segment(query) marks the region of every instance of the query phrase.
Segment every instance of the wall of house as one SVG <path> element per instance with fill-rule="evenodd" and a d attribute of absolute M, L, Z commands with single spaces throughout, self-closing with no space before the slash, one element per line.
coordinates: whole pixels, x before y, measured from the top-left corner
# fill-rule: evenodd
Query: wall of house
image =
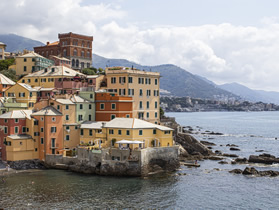
<path fill-rule="evenodd" d="M 80 132 L 79 125 L 70 125 L 64 124 L 63 127 L 63 136 L 64 144 L 64 148 L 72 149 L 79 145 L 80 143 Z M 69 140 L 66 140 L 66 135 L 69 135 Z M 65 128 L 68 126 L 69 128 L 69 130 Z"/>

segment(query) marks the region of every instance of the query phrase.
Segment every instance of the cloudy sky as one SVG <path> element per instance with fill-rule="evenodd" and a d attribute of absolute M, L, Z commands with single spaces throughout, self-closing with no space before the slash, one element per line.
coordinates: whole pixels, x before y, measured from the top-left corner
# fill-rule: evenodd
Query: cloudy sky
<path fill-rule="evenodd" d="M 2 0 L 0 6 L 0 33 L 13 33 L 44 42 L 49 41 L 57 41 L 57 33 L 72 32 L 94 36 L 93 52 L 102 56 L 110 58 L 124 58 L 145 65 L 155 65 L 171 63 L 179 66 L 194 74 L 203 76 L 219 84 L 231 82 L 237 82 L 254 89 L 272 90 L 279 91 L 279 0 L 233 0 L 229 1 L 219 0 L 104 0 L 49 0 L 45 1 L 31 0 Z"/>

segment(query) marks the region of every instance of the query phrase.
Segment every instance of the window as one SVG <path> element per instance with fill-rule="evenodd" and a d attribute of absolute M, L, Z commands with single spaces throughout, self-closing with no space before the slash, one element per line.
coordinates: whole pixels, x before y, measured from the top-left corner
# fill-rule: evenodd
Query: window
<path fill-rule="evenodd" d="M 126 114 L 126 118 L 130 118 L 130 115 L 128 114 Z"/>
<path fill-rule="evenodd" d="M 159 84 L 158 83 L 158 79 L 155 79 L 155 85 Z"/>
<path fill-rule="evenodd" d="M 27 67 L 25 65 L 24 67 L 24 72 L 28 71 L 27 70 Z M 23 83 L 24 83 L 24 82 L 23 81 Z"/>
<path fill-rule="evenodd" d="M 114 110 L 116 109 L 116 104 L 114 103 L 111 104 L 111 109 Z"/>
<path fill-rule="evenodd" d="M 5 126 L 4 129 L 4 133 L 7 134 L 8 132 L 8 127 Z"/>
<path fill-rule="evenodd" d="M 56 133 L 56 127 L 51 127 L 51 133 Z"/>
<path fill-rule="evenodd" d="M 37 150 L 39 149 L 35 148 L 35 152 L 39 151 Z"/>
<path fill-rule="evenodd" d="M 156 100 L 155 105 L 155 109 L 156 109 L 158 105 L 157 106 L 158 102 Z"/>
<path fill-rule="evenodd" d="M 84 133 L 83 129 L 80 129 L 80 134 L 82 137 Z"/>
<path fill-rule="evenodd" d="M 38 82 L 38 79 L 35 79 L 35 82 Z"/>
<path fill-rule="evenodd" d="M 32 81 L 29 79 L 27 79 L 27 82 L 30 83 Z"/>
<path fill-rule="evenodd" d="M 38 125 L 38 123 L 39 125 L 38 120 L 34 120 L 34 125 Z"/>
<path fill-rule="evenodd" d="M 69 110 L 69 105 L 66 105 L 65 108 L 67 110 Z"/>
<path fill-rule="evenodd" d="M 55 148 L 55 138 L 51 138 L 51 147 L 54 148 Z"/>
<path fill-rule="evenodd" d="M 28 59 L 24 58 L 24 62 L 28 61 L 26 60 Z"/>
<path fill-rule="evenodd" d="M 70 135 L 66 135 L 66 136 L 65 140 L 68 141 L 70 140 Z"/>
<path fill-rule="evenodd" d="M 144 90 L 140 89 L 139 94 L 139 96 L 143 96 L 143 91 Z"/>
<path fill-rule="evenodd" d="M 60 110 L 60 105 L 57 105 L 57 109 Z"/>
<path fill-rule="evenodd" d="M 143 130 L 139 130 L 139 135 L 143 135 Z"/>
<path fill-rule="evenodd" d="M 69 120 L 69 115 L 67 115 L 65 116 L 67 121 Z"/>
<path fill-rule="evenodd" d="M 77 56 L 77 51 L 78 50 L 74 49 L 74 56 Z"/>
<path fill-rule="evenodd" d="M 34 136 L 39 136 L 39 132 L 34 132 Z"/>
<path fill-rule="evenodd" d="M 19 121 L 19 119 L 15 119 L 15 123 L 18 123 Z"/>
<path fill-rule="evenodd" d="M 114 134 L 114 130 L 113 129 L 109 129 L 109 134 Z"/>
<path fill-rule="evenodd" d="M 103 110 L 105 109 L 105 104 L 101 103 L 100 105 L 100 109 Z"/>
<path fill-rule="evenodd" d="M 88 117 L 88 120 L 91 121 L 92 119 L 91 113 Z"/>
<path fill-rule="evenodd" d="M 170 131 L 164 131 L 164 134 L 170 134 Z"/>
<path fill-rule="evenodd" d="M 128 83 L 133 83 L 133 77 L 128 77 Z"/>
<path fill-rule="evenodd" d="M 90 103 L 89 105 L 89 109 L 92 109 L 92 105 Z"/>
<path fill-rule="evenodd" d="M 88 50 L 87 52 L 87 56 L 89 59 L 90 55 L 90 52 Z M 89 67 L 88 66 L 88 68 L 89 68 Z"/>
<path fill-rule="evenodd" d="M 99 129 L 95 132 L 99 133 L 102 133 L 102 129 Z"/>
<path fill-rule="evenodd" d="M 149 101 L 147 101 L 146 104 L 146 108 L 149 109 Z"/>
<path fill-rule="evenodd" d="M 67 55 L 67 50 L 65 48 L 63 51 L 63 56 L 66 57 Z"/>
<path fill-rule="evenodd" d="M 84 51 L 81 51 L 81 57 L 84 57 Z"/>
<path fill-rule="evenodd" d="M 119 95 L 125 95 L 126 93 L 126 89 L 119 89 Z"/>
<path fill-rule="evenodd" d="M 75 126 L 75 130 L 79 129 L 78 128 L 78 126 Z"/>
<path fill-rule="evenodd" d="M 129 136 L 130 134 L 130 130 L 126 130 L 126 135 Z"/>
<path fill-rule="evenodd" d="M 4 122 L 7 123 L 8 121 L 9 120 L 5 119 Z"/>
<path fill-rule="evenodd" d="M 19 97 L 25 97 L 25 93 L 23 92 L 24 93 L 19 93 Z"/>
<path fill-rule="evenodd" d="M 66 126 L 66 130 L 70 130 L 70 126 Z"/>
<path fill-rule="evenodd" d="M 89 136 L 93 136 L 93 130 L 91 128 L 89 131 Z"/>
<path fill-rule="evenodd" d="M 159 117 L 158 116 L 157 112 L 155 112 L 155 118 Z"/>
<path fill-rule="evenodd" d="M 41 138 L 41 144 L 44 144 L 44 138 Z"/>
<path fill-rule="evenodd" d="M 142 101 L 140 101 L 139 108 L 142 109 L 143 109 Z"/>
<path fill-rule="evenodd" d="M 119 77 L 119 83 L 121 84 L 126 83 L 126 77 Z"/>
<path fill-rule="evenodd" d="M 111 77 L 111 83 L 114 84 L 116 83 L 116 77 Z"/>
<path fill-rule="evenodd" d="M 111 116 L 111 120 L 113 120 L 116 116 L 113 114 Z"/>
<path fill-rule="evenodd" d="M 80 109 L 83 109 L 83 104 L 80 104 Z"/>
<path fill-rule="evenodd" d="M 147 120 L 149 117 L 149 112 L 147 112 L 146 114 Z"/>
<path fill-rule="evenodd" d="M 134 89 L 128 89 L 128 95 L 133 96 L 134 96 Z"/>
<path fill-rule="evenodd" d="M 147 90 L 146 93 L 147 96 L 150 96 L 151 94 L 151 90 Z"/>
<path fill-rule="evenodd" d="M 54 117 L 52 117 L 52 122 L 55 122 L 56 120 L 56 118 Z"/>
<path fill-rule="evenodd" d="M 18 126 L 16 126 L 15 129 L 15 134 L 19 133 L 18 132 Z"/>
<path fill-rule="evenodd" d="M 93 94 L 90 94 L 90 98 L 92 99 L 93 98 Z M 91 82 L 92 84 L 92 80 L 90 80 Z"/>
<path fill-rule="evenodd" d="M 121 130 L 118 130 L 118 135 L 121 135 L 122 134 Z"/>
<path fill-rule="evenodd" d="M 44 130 L 43 126 L 42 128 L 41 126 L 40 132 L 43 132 Z"/>
<path fill-rule="evenodd" d="M 153 134 L 156 134 L 156 129 L 153 129 Z"/>
<path fill-rule="evenodd" d="M 79 115 L 78 118 L 79 121 L 82 121 L 83 119 L 83 115 Z"/>

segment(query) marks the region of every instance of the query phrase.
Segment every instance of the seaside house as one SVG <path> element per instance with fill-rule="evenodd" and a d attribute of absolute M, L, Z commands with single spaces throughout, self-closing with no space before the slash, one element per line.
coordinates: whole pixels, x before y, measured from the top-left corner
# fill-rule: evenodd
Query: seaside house
<path fill-rule="evenodd" d="M 160 73 L 156 72 L 148 72 L 126 67 L 110 67 L 105 69 L 106 77 L 106 81 L 107 85 L 105 88 L 108 92 L 113 93 L 118 93 L 119 96 L 128 96 L 132 97 L 134 101 L 133 108 L 133 116 L 139 119 L 143 119 L 147 121 L 152 123 L 159 124 L 160 120 L 160 110 L 159 103 L 160 105 L 159 91 L 160 83 L 159 85 Z"/>
<path fill-rule="evenodd" d="M 7 160 L 6 149 L 6 147 L 15 146 L 10 143 L 7 138 L 9 136 L 20 135 L 24 135 L 27 133 L 26 118 L 30 119 L 30 115 L 32 114 L 32 110 L 16 110 L 14 111 L 8 112 L 4 114 L 0 115 L 0 156 L 3 160 Z M 9 139 L 13 139 L 12 137 Z"/>
<path fill-rule="evenodd" d="M 0 97 L 0 114 L 5 114 L 3 113 L 9 112 L 15 110 L 23 110 L 28 109 L 28 107 L 26 103 L 17 103 L 15 98 L 11 97 Z"/>
<path fill-rule="evenodd" d="M 17 76 L 24 75 L 35 72 L 53 65 L 54 63 L 54 62 L 34 52 L 31 52 L 24 55 L 16 57 L 15 62 L 15 66 L 16 74 Z"/>
<path fill-rule="evenodd" d="M 115 118 L 133 118 L 133 104 L 134 102 L 132 97 L 124 96 L 120 96 L 119 97 L 117 93 L 97 92 L 96 91 L 95 97 L 96 95 L 96 102 L 95 100 L 96 106 L 96 121 L 109 121 Z"/>
<path fill-rule="evenodd" d="M 106 133 L 103 133 L 103 131 L 102 127 L 104 123 L 103 122 L 87 121 L 80 124 L 80 144 L 83 145 L 97 145 L 101 147 L 102 143 L 105 143 L 106 141 Z M 102 145 L 105 146 L 105 144 Z"/>
<path fill-rule="evenodd" d="M 99 90 L 104 82 L 105 78 L 105 75 L 88 75 L 86 76 L 88 83 L 88 87 L 94 87 L 95 90 Z"/>
<path fill-rule="evenodd" d="M 16 83 L 9 79 L 9 78 L 2 74 L 0 74 L 0 97 L 6 96 L 5 95 L 5 90 L 12 86 L 16 84 Z"/>
<path fill-rule="evenodd" d="M 31 115 L 34 120 L 34 129 L 36 129 L 40 131 L 38 133 L 34 132 L 34 138 L 39 144 L 38 148 L 39 154 L 39 159 L 44 161 L 46 153 L 47 154 L 59 154 L 63 152 L 63 117 L 62 113 L 57 110 L 53 107 L 52 106 L 48 106 L 36 112 Z"/>
<path fill-rule="evenodd" d="M 33 109 L 34 105 L 37 101 L 37 96 L 38 88 L 40 87 L 36 87 L 32 88 L 30 85 L 22 83 L 16 83 L 15 85 L 9 88 L 5 91 L 5 95 L 8 97 L 10 97 L 15 98 L 17 103 L 26 103 L 29 109 Z"/>

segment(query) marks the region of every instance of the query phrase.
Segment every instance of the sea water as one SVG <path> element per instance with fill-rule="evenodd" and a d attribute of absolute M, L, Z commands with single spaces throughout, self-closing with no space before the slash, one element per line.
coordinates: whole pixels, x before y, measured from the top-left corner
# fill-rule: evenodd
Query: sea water
<path fill-rule="evenodd" d="M 0 182 L 0 208 L 78 208 L 114 208 L 173 209 L 278 209 L 279 197 L 279 177 L 257 177 L 231 174 L 227 171 L 237 168 L 244 169 L 247 165 L 218 164 L 218 161 L 205 160 L 200 162 L 201 168 L 189 168 L 183 165 L 178 172 L 146 178 L 128 178 L 106 177 L 87 175 L 58 170 L 46 170 L 14 174 L 4 177 L 5 182 Z M 186 126 L 191 126 L 194 130 L 196 138 L 216 143 L 212 150 L 218 149 L 226 153 L 236 154 L 242 157 L 247 157 L 251 154 L 260 154 L 255 150 L 260 150 L 278 156 L 279 140 L 275 140 L 279 135 L 279 112 L 201 112 L 197 113 L 167 113 L 168 116 L 176 117 L 179 124 Z M 279 170 L 278 165 L 267 166 L 258 164 L 253 166 L 260 170 Z M 230 151 L 226 144 L 237 144 L 241 151 Z M 202 133 L 206 131 L 221 132 L 223 136 L 213 136 Z M 178 176 L 177 173 L 186 173 L 186 176 Z M 226 161 L 230 161 L 230 157 Z"/>

